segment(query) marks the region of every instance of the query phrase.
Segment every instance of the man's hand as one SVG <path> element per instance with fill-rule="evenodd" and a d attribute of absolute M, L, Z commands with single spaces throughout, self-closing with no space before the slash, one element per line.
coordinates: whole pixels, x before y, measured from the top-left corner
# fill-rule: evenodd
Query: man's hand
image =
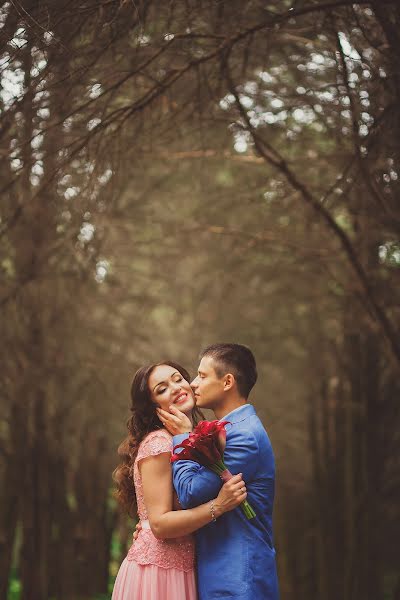
<path fill-rule="evenodd" d="M 140 521 L 136 524 L 135 532 L 134 530 L 133 536 L 133 540 L 136 541 L 140 532 L 142 529 L 142 527 Z"/>
<path fill-rule="evenodd" d="M 247 498 L 247 489 L 241 473 L 236 475 L 235 475 L 223 485 L 215 501 L 215 514 L 218 516 L 239 506 Z"/>
<path fill-rule="evenodd" d="M 192 423 L 188 416 L 175 407 L 176 406 L 171 405 L 168 412 L 160 408 L 157 408 L 157 413 L 159 418 L 165 427 L 171 435 L 175 435 L 185 433 L 192 431 Z"/>

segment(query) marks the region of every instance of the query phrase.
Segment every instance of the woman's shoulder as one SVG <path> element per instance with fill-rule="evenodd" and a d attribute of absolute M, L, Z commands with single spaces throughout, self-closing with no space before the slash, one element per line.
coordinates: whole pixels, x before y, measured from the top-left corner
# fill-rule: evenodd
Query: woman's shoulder
<path fill-rule="evenodd" d="M 160 429 L 156 429 L 150 432 L 146 435 L 146 438 L 150 436 L 160 436 L 158 435 L 164 436 L 168 436 L 172 439 L 172 435 L 164 428 L 158 428 Z"/>
<path fill-rule="evenodd" d="M 153 431 L 152 431 L 145 436 L 141 443 L 147 443 L 153 440 L 168 440 L 172 445 L 172 435 L 165 429 L 157 429 Z"/>
<path fill-rule="evenodd" d="M 138 450 L 137 461 L 147 456 L 156 455 L 165 452 L 170 452 L 172 449 L 172 436 L 164 429 L 158 429 L 147 434 L 140 444 Z"/>

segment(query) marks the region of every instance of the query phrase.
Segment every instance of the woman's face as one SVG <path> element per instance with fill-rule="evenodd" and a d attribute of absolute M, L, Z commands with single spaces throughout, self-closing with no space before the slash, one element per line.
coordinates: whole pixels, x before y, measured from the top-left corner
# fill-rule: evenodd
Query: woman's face
<path fill-rule="evenodd" d="M 167 411 L 172 404 L 181 411 L 187 414 L 193 410 L 195 402 L 193 392 L 188 381 L 185 380 L 179 371 L 168 365 L 161 365 L 154 368 L 151 374 L 148 381 L 152 401 L 158 406 Z"/>

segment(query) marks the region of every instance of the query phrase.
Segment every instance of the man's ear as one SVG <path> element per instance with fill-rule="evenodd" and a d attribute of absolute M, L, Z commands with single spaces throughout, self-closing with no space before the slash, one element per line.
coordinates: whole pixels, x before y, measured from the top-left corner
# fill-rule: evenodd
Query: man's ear
<path fill-rule="evenodd" d="M 233 375 L 230 373 L 229 373 L 224 376 L 224 391 L 228 391 L 228 390 L 232 389 L 235 383 L 235 379 Z"/>

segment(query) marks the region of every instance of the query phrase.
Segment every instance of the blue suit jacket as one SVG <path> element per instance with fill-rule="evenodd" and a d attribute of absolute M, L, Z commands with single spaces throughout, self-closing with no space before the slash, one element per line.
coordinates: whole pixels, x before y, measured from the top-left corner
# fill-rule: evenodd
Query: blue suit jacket
<path fill-rule="evenodd" d="M 247 498 L 258 516 L 248 521 L 239 507 L 229 512 L 195 532 L 196 542 L 199 600 L 209 600 L 220 598 L 230 598 L 238 600 L 278 600 L 278 587 L 272 529 L 272 517 L 275 469 L 272 447 L 267 434 L 252 405 L 246 404 L 223 418 L 231 423 L 226 426 L 227 442 L 224 455 L 225 463 L 232 474 L 243 473 L 248 493 Z M 195 507 L 216 497 L 222 485 L 221 479 L 209 469 L 195 462 L 182 460 L 172 463 L 174 485 L 183 508 Z M 174 436 L 174 445 L 180 443 L 188 434 Z"/>

